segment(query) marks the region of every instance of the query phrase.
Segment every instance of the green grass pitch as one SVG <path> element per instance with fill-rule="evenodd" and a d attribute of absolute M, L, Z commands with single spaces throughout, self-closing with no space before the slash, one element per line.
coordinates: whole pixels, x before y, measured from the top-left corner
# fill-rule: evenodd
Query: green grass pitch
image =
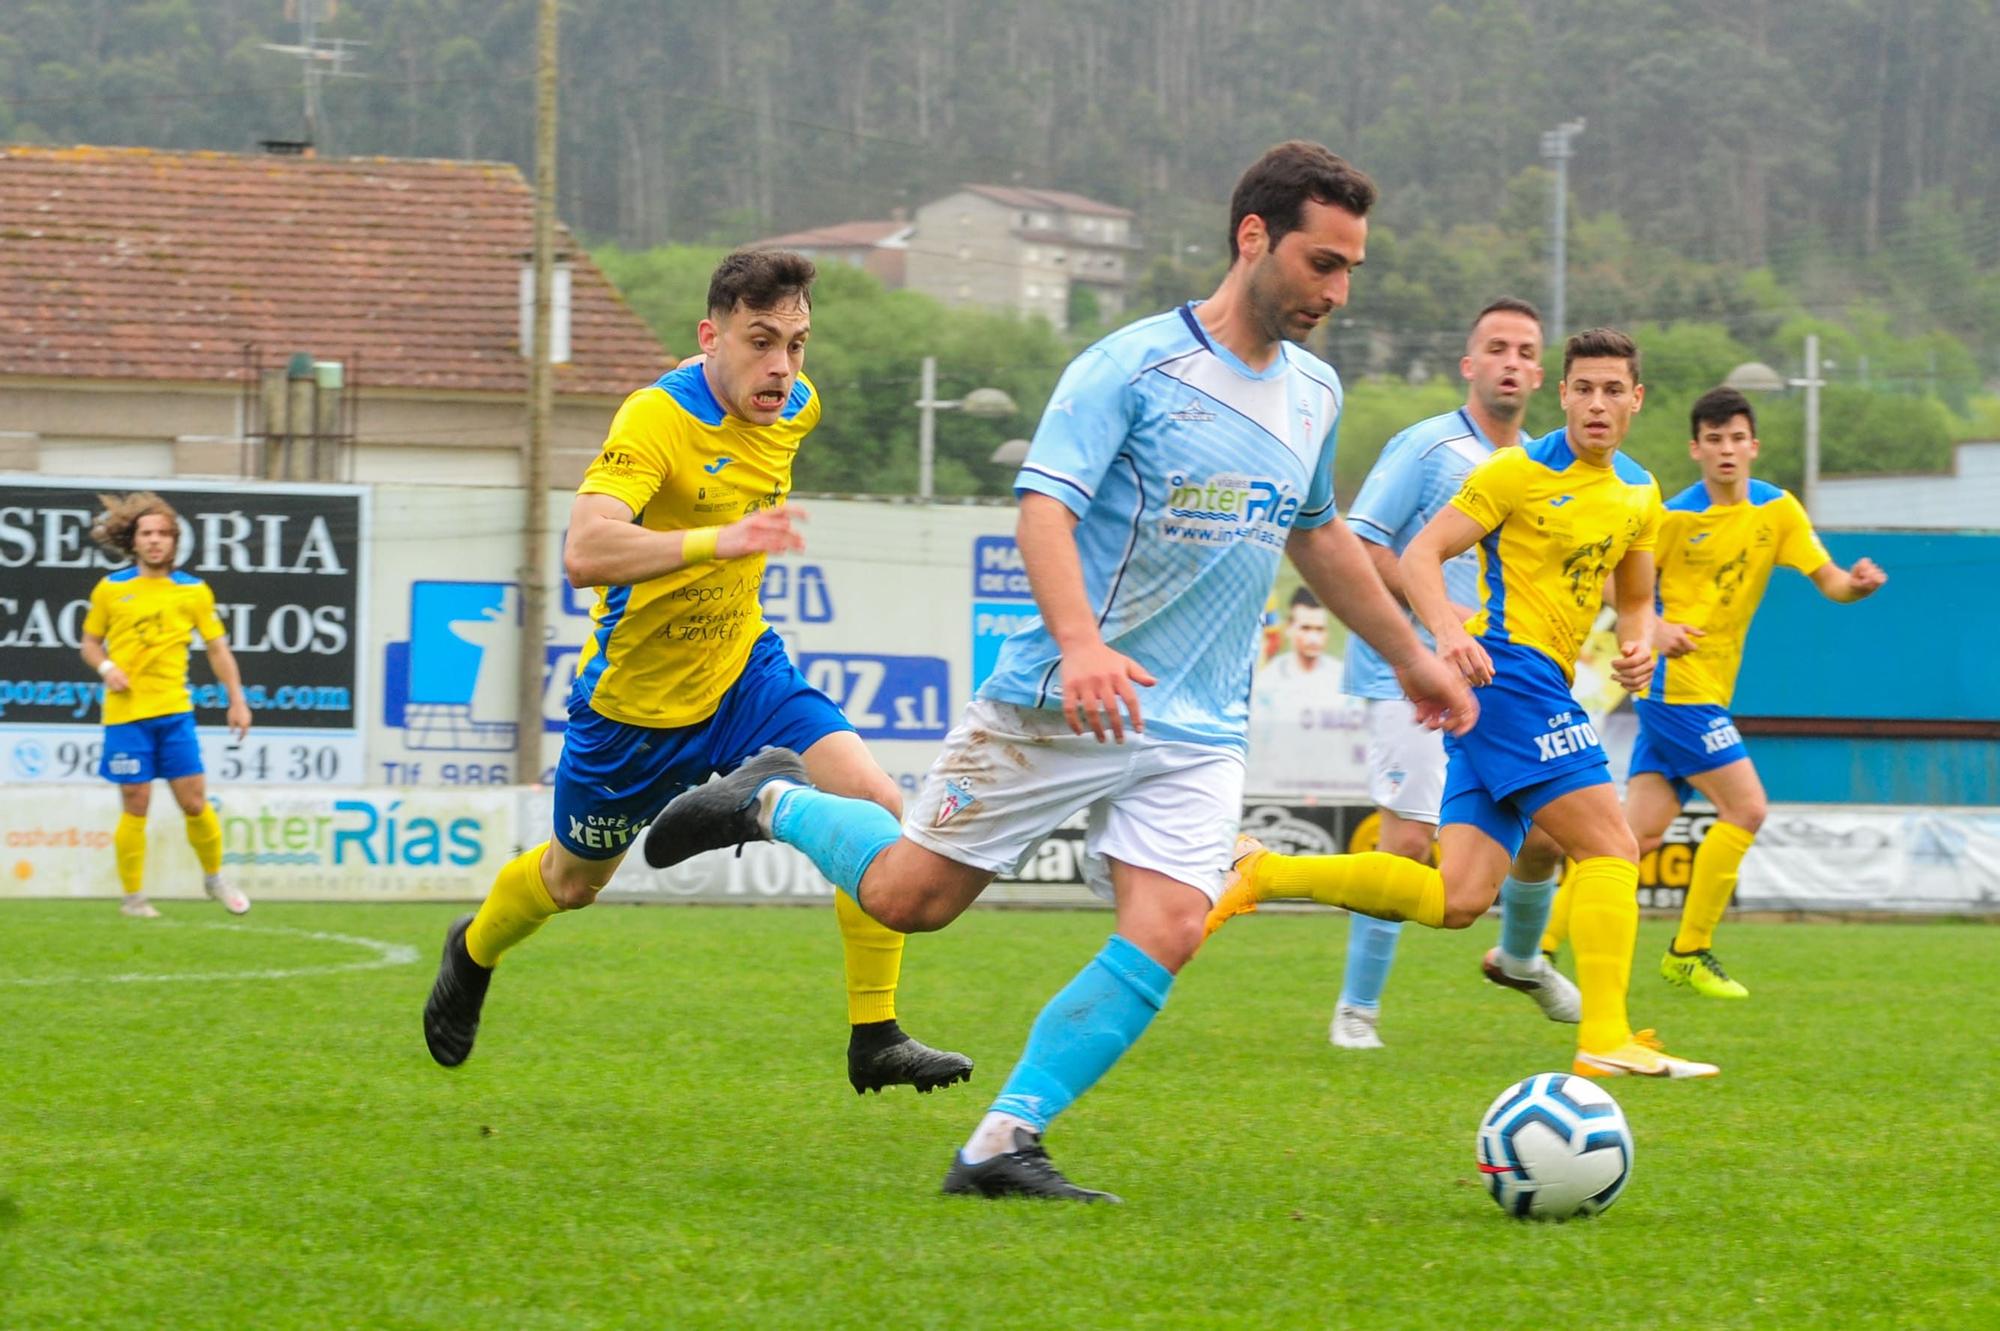
<path fill-rule="evenodd" d="M 1638 1143 L 1633 1182 L 1607 1215 L 1558 1227 L 1506 1219 L 1477 1184 L 1473 1133 L 1489 1098 L 1524 1074 L 1567 1066 L 1570 1033 L 1476 975 L 1492 922 L 1458 937 L 1408 930 L 1384 1011 L 1385 1053 L 1339 1053 L 1325 1041 L 1346 929 L 1337 916 L 1267 913 L 1232 923 L 1187 970 L 1148 1037 L 1050 1133 L 1051 1155 L 1076 1180 L 1122 1193 L 1122 1208 L 980 1202 L 937 1195 L 947 1161 L 1009 1069 L 1034 1014 L 1109 932 L 1107 914 L 981 911 L 909 947 L 901 1009 L 907 1029 L 979 1060 L 972 1086 L 858 1099 L 847 1086 L 837 932 L 828 909 L 602 908 L 556 921 L 504 963 L 473 1060 L 450 1074 L 427 1061 L 417 1019 L 451 907 L 261 904 L 240 928 L 209 903 L 168 903 L 156 924 L 121 919 L 109 901 L 0 903 L 0 1328 L 1177 1327 L 2000 1327 L 2000 930 L 1980 925 L 1725 925 L 1721 953 L 1754 997 L 1730 1006 L 1669 990 L 1652 972 L 1670 924 L 1646 921 L 1636 959 L 1634 1020 L 1725 1071 L 1716 1082 L 1612 1082 Z M 317 933 L 414 948 L 414 962 Z"/>

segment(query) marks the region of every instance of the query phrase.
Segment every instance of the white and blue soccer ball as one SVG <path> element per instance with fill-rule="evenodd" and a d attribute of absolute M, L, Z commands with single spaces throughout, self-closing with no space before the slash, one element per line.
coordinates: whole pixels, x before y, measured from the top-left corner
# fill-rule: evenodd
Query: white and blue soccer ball
<path fill-rule="evenodd" d="M 1514 1084 L 1493 1101 L 1481 1121 L 1477 1143 L 1479 1168 L 1493 1200 L 1510 1215 L 1522 1218 L 1560 1220 L 1602 1212 L 1617 1199 L 1629 1180 L 1635 1150 L 1625 1115 L 1610 1094 L 1593 1080 L 1565 1073 L 1543 1073 Z"/>

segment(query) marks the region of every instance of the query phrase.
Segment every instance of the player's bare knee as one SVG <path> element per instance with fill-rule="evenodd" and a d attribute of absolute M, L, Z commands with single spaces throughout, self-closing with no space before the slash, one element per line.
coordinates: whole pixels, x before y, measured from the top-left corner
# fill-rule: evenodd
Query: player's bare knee
<path fill-rule="evenodd" d="M 553 880 L 545 880 L 544 884 L 551 899 L 560 911 L 571 911 L 584 908 L 594 903 L 600 887 L 581 878 L 559 875 Z"/>
<path fill-rule="evenodd" d="M 1572 858 L 1580 861 L 1598 858 L 1622 859 L 1636 864 L 1640 857 L 1639 842 L 1629 827 L 1621 822 L 1596 831 L 1569 847 Z"/>
<path fill-rule="evenodd" d="M 957 915 L 941 897 L 893 883 L 871 884 L 864 881 L 860 901 L 865 912 L 885 927 L 904 934 L 932 932 L 944 928 Z"/>
<path fill-rule="evenodd" d="M 1393 827 L 1385 827 L 1377 848 L 1386 853 L 1421 862 L 1430 862 L 1435 829 L 1427 824 L 1403 820 Z"/>
<path fill-rule="evenodd" d="M 1442 928 L 1454 930 L 1464 929 L 1483 916 L 1491 907 L 1497 896 L 1497 884 L 1489 886 L 1481 883 L 1457 881 L 1447 875 Z"/>
<path fill-rule="evenodd" d="M 1723 815 L 1723 819 L 1753 836 L 1760 830 L 1768 815 L 1768 804 L 1762 796 L 1733 806 Z"/>
<path fill-rule="evenodd" d="M 1121 932 L 1145 954 L 1171 973 L 1178 973 L 1201 947 L 1205 933 L 1206 912 L 1199 912 L 1188 915 L 1164 914 L 1146 919 L 1142 925 L 1128 932 L 1128 926 L 1121 925 Z M 1139 937 L 1130 936 L 1132 932 L 1140 933 Z"/>

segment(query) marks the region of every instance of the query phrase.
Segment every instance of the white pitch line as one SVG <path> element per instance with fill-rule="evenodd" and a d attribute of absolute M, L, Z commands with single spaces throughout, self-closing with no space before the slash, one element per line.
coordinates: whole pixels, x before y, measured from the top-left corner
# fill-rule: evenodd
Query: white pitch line
<path fill-rule="evenodd" d="M 347 944 L 374 952 L 373 958 L 346 963 L 293 968 L 216 972 L 192 972 L 159 974 L 131 973 L 111 975 L 93 974 L 64 974 L 23 978 L 0 977 L 0 985 L 19 987 L 41 987 L 72 984 L 129 984 L 230 981 L 235 980 L 277 980 L 371 970 L 410 964 L 418 961 L 419 953 L 415 946 L 328 932 L 295 929 L 278 926 L 265 927 L 219 923 L 197 926 L 243 933 L 280 934 L 317 941 Z"/>

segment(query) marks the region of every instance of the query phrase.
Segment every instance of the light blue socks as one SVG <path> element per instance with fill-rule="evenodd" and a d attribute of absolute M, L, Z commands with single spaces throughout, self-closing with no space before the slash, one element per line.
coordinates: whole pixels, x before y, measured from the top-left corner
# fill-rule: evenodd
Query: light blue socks
<path fill-rule="evenodd" d="M 870 864 L 881 852 L 900 838 L 900 823 L 894 815 L 871 801 L 834 795 L 806 786 L 795 786 L 779 795 L 769 821 L 773 839 L 791 845 L 806 855 L 827 879 L 859 903 L 858 887 Z"/>
<path fill-rule="evenodd" d="M 1502 911 L 1500 950 L 1503 956 L 1519 964 L 1533 963 L 1537 958 L 1550 915 L 1558 878 L 1532 883 L 1522 882 L 1511 874 L 1503 882 L 1500 892 Z"/>
<path fill-rule="evenodd" d="M 1378 1007 L 1394 960 L 1402 925 L 1400 921 L 1387 921 L 1359 913 L 1349 915 L 1349 937 L 1343 985 L 1339 1000 L 1341 1004 L 1370 1008 Z"/>
<path fill-rule="evenodd" d="M 1048 1123 L 1099 1080 L 1137 1040 L 1166 1001 L 1174 975 L 1124 937 L 1114 934 L 1091 962 L 1045 1006 L 1032 1027 L 1024 1052 L 989 1112 L 1011 1115 L 1045 1131 Z"/>

